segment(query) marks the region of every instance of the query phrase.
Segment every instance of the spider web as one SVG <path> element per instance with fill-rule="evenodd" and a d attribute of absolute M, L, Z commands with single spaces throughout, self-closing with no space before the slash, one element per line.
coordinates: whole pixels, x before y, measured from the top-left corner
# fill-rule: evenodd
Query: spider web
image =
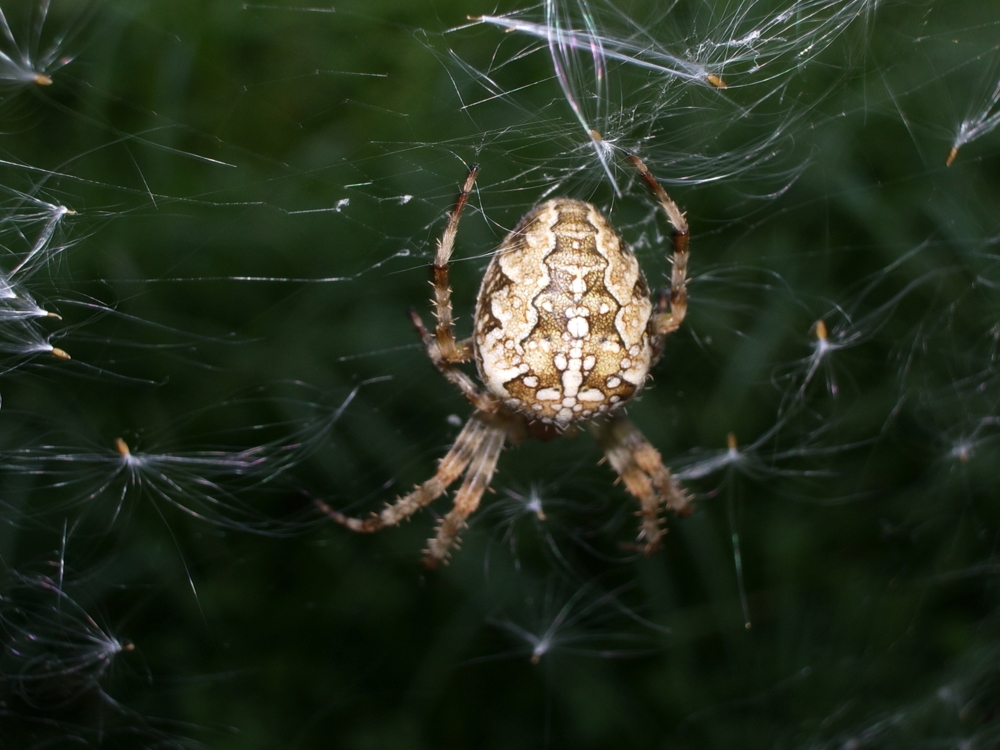
<path fill-rule="evenodd" d="M 190 11 L 173 3 L 0 2 L 0 170 L 0 560 L 0 712 L 9 741 L 30 749 L 65 742 L 110 746 L 327 747 L 334 736 L 342 746 L 607 746 L 622 739 L 704 747 L 986 747 L 996 743 L 998 308 L 997 142 L 1000 14 L 982 5 L 864 0 L 622 1 L 279 4 L 219 2 Z M 461 224 L 451 270 L 459 335 L 468 335 L 478 282 L 494 248 L 528 208 L 563 194 L 595 202 L 634 248 L 652 287 L 669 285 L 668 225 L 626 156 L 638 153 L 686 213 L 692 229 L 689 316 L 629 414 L 696 498 L 695 515 L 671 520 L 664 550 L 647 560 L 635 553 L 636 508 L 587 434 L 510 448 L 448 568 L 425 575 L 418 561 L 448 496 L 401 527 L 362 537 L 328 524 L 314 501 L 362 516 L 431 476 L 472 409 L 431 367 L 405 312 L 412 306 L 430 319 L 429 263 L 460 184 L 474 162 L 481 171 Z"/>

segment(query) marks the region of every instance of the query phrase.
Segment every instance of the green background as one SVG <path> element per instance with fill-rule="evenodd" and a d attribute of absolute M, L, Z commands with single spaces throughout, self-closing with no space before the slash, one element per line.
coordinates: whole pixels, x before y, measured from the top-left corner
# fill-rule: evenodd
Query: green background
<path fill-rule="evenodd" d="M 3 267 L 8 273 L 38 235 L 37 199 L 70 208 L 51 241 L 52 256 L 24 285 L 60 318 L 33 323 L 74 359 L 6 352 L 0 381 L 0 552 L 3 564 L 0 747 L 424 748 L 599 747 L 993 747 L 1000 738 L 1000 654 L 997 645 L 997 332 L 998 142 L 995 132 L 964 146 L 951 168 L 943 164 L 960 121 L 987 106 L 1000 77 L 1000 13 L 978 3 L 881 3 L 856 17 L 815 59 L 797 46 L 756 73 L 743 63 L 724 69 L 725 92 L 611 65 L 606 96 L 619 108 L 594 115 L 606 139 L 640 152 L 687 214 L 692 228 L 690 314 L 630 415 L 697 497 L 696 514 L 671 524 L 664 550 L 647 559 L 633 556 L 634 507 L 587 435 L 507 449 L 488 495 L 448 568 L 426 574 L 418 560 L 447 497 L 403 527 L 362 538 L 322 520 L 313 499 L 362 515 L 430 476 L 470 410 L 418 347 L 405 310 L 414 305 L 430 320 L 428 260 L 470 163 L 483 170 L 460 231 L 452 277 L 460 330 L 467 331 L 479 279 L 491 251 L 520 215 L 549 192 L 587 198 L 609 211 L 656 287 L 666 279 L 665 223 L 617 150 L 612 158 L 622 197 L 615 197 L 552 74 L 551 58 L 533 40 L 465 20 L 494 9 L 465 0 L 342 2 L 326 13 L 293 4 L 165 2 L 56 3 L 36 34 L 41 4 L 3 5 L 13 34 L 34 57 L 66 29 L 68 62 L 47 87 L 12 85 L 2 91 Z M 665 47 L 690 50 L 703 33 L 724 37 L 730 20 L 780 3 L 617 3 Z M 136 456 L 161 455 L 130 478 L 114 446 L 121 437 Z M 708 474 L 704 461 L 723 452 L 732 432 L 744 457 Z M 836 348 L 812 369 L 817 319 Z M 833 16 L 847 4 L 798 3 L 795 9 Z M 128 644 L 119 654 L 102 650 L 99 631 Z M 540 496 L 544 520 L 517 499 Z M 573 58 L 586 79 L 587 55 Z"/>

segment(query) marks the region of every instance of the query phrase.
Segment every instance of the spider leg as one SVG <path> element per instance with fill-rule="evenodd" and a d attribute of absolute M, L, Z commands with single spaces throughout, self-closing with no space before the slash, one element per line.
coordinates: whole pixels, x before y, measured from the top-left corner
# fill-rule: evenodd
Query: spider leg
<path fill-rule="evenodd" d="M 626 417 L 617 416 L 595 424 L 593 428 L 609 462 L 621 478 L 629 492 L 640 501 L 641 528 L 638 540 L 644 541 L 643 550 L 648 555 L 657 549 L 666 531 L 662 526 L 660 513 L 661 505 L 681 516 L 691 513 L 690 498 L 664 465 L 659 453 Z"/>
<path fill-rule="evenodd" d="M 446 559 L 450 548 L 457 542 L 458 535 L 465 526 L 468 516 L 477 509 L 483 494 L 489 485 L 506 438 L 506 429 L 496 426 L 487 426 L 480 440 L 461 486 L 455 495 L 453 509 L 441 520 L 436 537 L 430 540 L 424 558 L 424 565 L 428 568 L 433 568 Z"/>
<path fill-rule="evenodd" d="M 462 429 L 448 453 L 440 460 L 438 468 L 433 477 L 416 487 L 408 494 L 399 498 L 392 504 L 367 519 L 352 518 L 330 508 L 321 501 L 316 501 L 317 506 L 335 521 L 356 532 L 369 533 L 377 531 L 387 526 L 397 525 L 410 516 L 439 497 L 464 473 L 471 462 L 476 466 L 484 446 L 498 454 L 500 448 L 493 448 L 498 436 L 502 448 L 504 433 L 502 429 L 489 424 L 473 415 Z M 467 478 L 463 488 L 470 482 Z"/>
<path fill-rule="evenodd" d="M 437 322 L 435 333 L 436 344 L 441 357 L 449 363 L 469 361 L 472 355 L 471 348 L 464 342 L 455 341 L 454 324 L 448 266 L 453 250 L 461 215 L 470 195 L 478 173 L 478 165 L 473 165 L 462 187 L 442 236 L 438 242 L 433 268 L 433 285 L 435 293 L 434 299 Z"/>
<path fill-rule="evenodd" d="M 442 373 L 447 380 L 457 387 L 478 410 L 487 413 L 495 412 L 498 407 L 497 402 L 478 388 L 474 380 L 466 373 L 458 368 L 443 355 L 438 341 L 428 330 L 417 312 L 411 308 L 410 313 L 411 319 L 427 351 L 428 355 L 437 369 Z M 462 342 L 463 347 L 468 345 Z"/>
<path fill-rule="evenodd" d="M 689 228 L 685 216 L 638 156 L 632 154 L 629 159 L 659 200 L 672 227 L 672 272 L 670 293 L 661 295 L 657 310 L 651 321 L 651 332 L 654 338 L 654 350 L 662 351 L 662 339 L 679 328 L 685 318 L 687 309 L 687 274 L 689 255 Z"/>
<path fill-rule="evenodd" d="M 471 193 L 478 171 L 478 165 L 474 165 L 468 175 L 451 212 L 444 232 L 438 243 L 433 268 L 434 305 L 437 323 L 433 334 L 429 331 L 416 311 L 411 309 L 409 314 L 429 356 L 435 366 L 449 382 L 456 386 L 478 410 L 488 413 L 496 411 L 497 403 L 477 387 L 474 380 L 454 365 L 471 360 L 473 350 L 471 338 L 460 341 L 455 339 L 454 324 L 448 268 L 461 215 Z"/>

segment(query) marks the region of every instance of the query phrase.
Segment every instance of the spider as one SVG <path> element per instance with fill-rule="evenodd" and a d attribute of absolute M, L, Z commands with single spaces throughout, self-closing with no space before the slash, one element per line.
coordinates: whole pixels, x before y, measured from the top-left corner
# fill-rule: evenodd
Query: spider
<path fill-rule="evenodd" d="M 337 522 L 357 532 L 371 532 L 396 525 L 439 497 L 464 474 L 452 508 L 442 519 L 425 552 L 424 564 L 432 568 L 446 559 L 489 484 L 506 441 L 515 444 L 530 436 L 545 439 L 573 432 L 588 422 L 611 466 L 640 505 L 640 547 L 647 555 L 658 549 L 665 531 L 660 517 L 663 506 L 681 517 L 691 512 L 690 500 L 641 431 L 619 412 L 640 391 L 663 350 L 665 337 L 680 327 L 687 309 L 688 226 L 685 217 L 638 156 L 628 157 L 658 199 L 672 227 L 673 270 L 670 291 L 661 293 L 655 307 L 636 257 L 604 215 L 591 203 L 569 198 L 554 198 L 532 208 L 500 244 L 484 274 L 475 311 L 473 337 L 456 340 L 448 270 L 459 223 L 479 170 L 472 166 L 437 246 L 433 268 L 434 306 L 438 322 L 432 334 L 414 309 L 409 314 L 433 364 L 474 405 L 474 411 L 431 478 L 368 519 L 351 518 L 320 503 L 320 507 Z M 475 360 L 482 386 L 457 365 Z"/>

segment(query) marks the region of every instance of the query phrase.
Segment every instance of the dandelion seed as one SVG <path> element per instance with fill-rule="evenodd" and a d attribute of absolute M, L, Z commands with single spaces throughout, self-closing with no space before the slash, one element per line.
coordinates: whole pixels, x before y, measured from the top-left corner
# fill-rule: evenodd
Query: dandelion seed
<path fill-rule="evenodd" d="M 966 432 L 948 443 L 947 457 L 963 465 L 968 464 L 976 455 L 983 445 L 996 441 L 995 427 L 1000 426 L 1000 417 L 987 416 L 978 419 L 972 432 Z"/>
<path fill-rule="evenodd" d="M 36 326 L 35 321 L 42 318 L 61 320 L 60 316 L 45 309 L 37 303 L 24 285 L 29 278 L 69 245 L 54 242 L 57 232 L 64 218 L 75 213 L 71 209 L 10 188 L 1 189 L 12 196 L 12 206 L 0 219 L 0 237 L 4 237 L 8 248 L 18 260 L 10 270 L 0 271 L 0 351 L 24 357 L 46 352 L 59 359 L 68 360 L 72 358 L 66 351 L 49 343 L 49 336 Z M 22 251 L 13 250 L 18 244 L 26 246 Z"/>
<path fill-rule="evenodd" d="M 1000 80 L 983 107 L 976 113 L 962 122 L 958 128 L 958 132 L 946 158 L 945 163 L 949 167 L 955 160 L 961 147 L 993 131 L 1000 123 L 1000 110 L 995 111 L 1000 104 Z"/>
<path fill-rule="evenodd" d="M 60 426 L 46 426 L 49 441 L 41 445 L 26 445 L 12 438 L 14 445 L 0 447 L 0 470 L 10 475 L 28 474 L 63 502 L 49 501 L 44 512 L 64 514 L 69 509 L 82 509 L 112 526 L 127 509 L 151 505 L 162 518 L 169 506 L 190 517 L 230 530 L 275 535 L 300 532 L 307 521 L 301 520 L 306 511 L 278 519 L 255 505 L 255 501 L 272 489 L 283 493 L 287 488 L 279 485 L 279 478 L 329 439 L 329 432 L 362 386 L 373 381 L 366 381 L 356 387 L 335 410 L 286 398 L 280 401 L 287 408 L 308 410 L 299 422 L 255 425 L 247 431 L 257 441 L 265 434 L 274 434 L 274 440 L 258 442 L 247 448 L 228 449 L 213 447 L 192 451 L 136 450 L 121 436 L 109 442 L 81 439 L 78 434 L 67 435 Z M 238 445 L 245 442 L 247 435 L 242 431 L 227 440 Z M 241 399 L 221 406 L 245 408 L 250 399 Z M 8 420 L 5 435 L 16 435 L 15 425 Z M 35 420 L 26 423 L 37 429 Z"/>
<path fill-rule="evenodd" d="M 22 698 L 30 704 L 50 709 L 67 704 L 88 693 L 95 694 L 109 704 L 118 705 L 104 691 L 101 682 L 118 656 L 134 649 L 132 642 L 121 640 L 100 624 L 66 591 L 64 559 L 51 563 L 58 571 L 58 576 L 13 574 L 0 599 L 0 624 L 6 637 L 2 650 L 5 662 L 4 676 L 15 686 Z"/>
<path fill-rule="evenodd" d="M 40 354 L 49 354 L 59 359 L 70 360 L 70 355 L 64 350 L 54 346 L 49 342 L 49 336 L 41 331 L 34 320 L 28 319 L 11 319 L 11 316 L 3 315 L 4 311 L 0 307 L 0 322 L 6 322 L 0 328 L 0 352 L 4 352 L 19 358 L 27 359 Z"/>
<path fill-rule="evenodd" d="M 815 334 L 819 343 L 825 345 L 828 340 L 828 333 L 825 322 L 821 319 L 816 322 L 814 326 Z"/>
<path fill-rule="evenodd" d="M 543 508 L 541 498 L 538 496 L 533 494 L 525 505 L 526 510 L 534 514 L 538 521 L 543 521 L 547 520 Z"/>
<path fill-rule="evenodd" d="M 974 445 L 969 442 L 963 441 L 951 447 L 953 448 L 949 452 L 949 456 L 954 459 L 963 464 L 968 463 L 974 452 Z"/>
<path fill-rule="evenodd" d="M 719 452 L 709 458 L 697 462 L 677 472 L 677 477 L 686 480 L 693 479 L 700 479 L 715 473 L 723 469 L 743 462 L 747 458 L 739 450 L 735 433 L 731 432 L 727 436 L 727 447 L 725 451 Z"/>
<path fill-rule="evenodd" d="M 849 26 L 872 12 L 877 0 L 847 0 L 838 4 L 823 0 L 790 0 L 777 9 L 767 3 L 744 3 L 722 9 L 709 4 L 692 4 L 714 8 L 689 14 L 650 11 L 648 20 L 630 15 L 611 0 L 546 0 L 534 6 L 504 14 L 475 16 L 472 20 L 528 39 L 508 60 L 494 61 L 490 73 L 477 74 L 491 99 L 515 96 L 504 92 L 492 72 L 537 51 L 548 55 L 550 68 L 575 122 L 587 137 L 586 152 L 595 157 L 578 170 L 600 170 L 618 194 L 615 158 L 602 143 L 621 143 L 623 151 L 635 151 L 639 139 L 648 158 L 673 165 L 665 179 L 694 184 L 737 178 L 765 165 L 772 178 L 787 185 L 804 165 L 784 169 L 775 157 L 784 152 L 790 126 L 816 102 L 802 102 L 790 108 L 785 91 L 793 76 L 835 42 Z M 718 133 L 725 131 L 735 117 L 752 135 L 736 146 L 720 148 Z M 715 96 L 708 100 L 699 92 L 708 89 L 720 94 L 730 87 L 729 76 L 737 76 L 749 96 Z"/>
<path fill-rule="evenodd" d="M 529 595 L 523 600 L 528 609 L 524 616 L 533 623 L 529 626 L 521 625 L 512 619 L 492 620 L 491 624 L 505 631 L 522 644 L 518 652 L 523 655 L 526 649 L 530 664 L 536 665 L 553 652 L 603 658 L 618 658 L 641 655 L 655 649 L 658 637 L 670 633 L 668 629 L 646 620 L 619 600 L 620 595 L 634 586 L 630 583 L 611 591 L 600 592 L 593 584 L 585 584 L 571 593 L 565 586 L 550 580 L 546 585 L 546 591 L 541 596 Z"/>
<path fill-rule="evenodd" d="M 34 4 L 30 12 L 32 16 L 28 38 L 19 43 L 2 9 L 0 9 L 0 83 L 17 86 L 34 85 L 45 87 L 53 84 L 52 74 L 72 62 L 76 56 L 66 50 L 86 28 L 93 11 L 84 4 L 76 15 L 60 28 L 49 30 L 47 26 L 50 3 L 46 0 Z"/>

